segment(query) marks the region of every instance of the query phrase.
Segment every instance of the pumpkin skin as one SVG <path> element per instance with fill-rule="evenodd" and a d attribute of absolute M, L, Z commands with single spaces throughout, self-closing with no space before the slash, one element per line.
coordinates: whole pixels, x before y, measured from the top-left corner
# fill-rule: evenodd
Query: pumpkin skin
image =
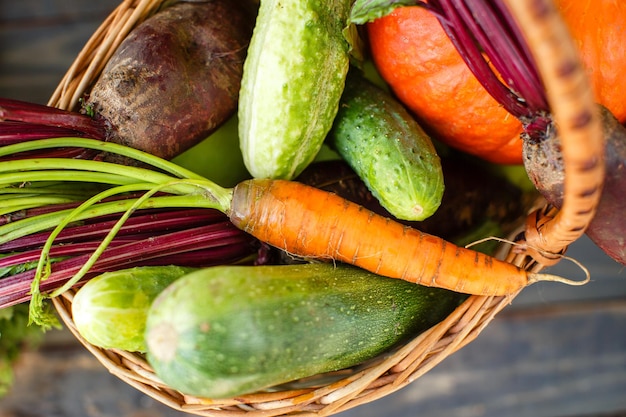
<path fill-rule="evenodd" d="M 399 7 L 389 14 L 366 24 L 372 59 L 381 76 L 401 102 L 405 104 L 428 133 L 437 139 L 453 147 L 495 163 L 520 164 L 522 160 L 521 123 L 504 109 L 482 86 L 469 69 L 434 15 L 423 7 Z"/>
<path fill-rule="evenodd" d="M 453 147 L 491 162 L 507 164 L 519 164 L 522 160 L 521 123 L 490 96 L 470 71 L 433 14 L 420 6 L 399 7 L 387 15 L 366 24 L 372 59 L 381 76 L 393 92 L 413 113 L 423 127 L 435 138 Z M 614 0 L 555 0 L 581 53 L 581 58 L 589 76 L 597 101 L 607 107 L 622 123 L 626 121 L 626 78 L 622 75 L 626 66 L 626 3 Z"/>
<path fill-rule="evenodd" d="M 580 53 L 581 58 L 589 76 L 595 96 L 597 102 L 608 108 L 621 123 L 626 122 L 626 78 L 624 74 L 626 67 L 626 3 L 619 0 L 556 0 L 556 4 L 569 28 Z"/>

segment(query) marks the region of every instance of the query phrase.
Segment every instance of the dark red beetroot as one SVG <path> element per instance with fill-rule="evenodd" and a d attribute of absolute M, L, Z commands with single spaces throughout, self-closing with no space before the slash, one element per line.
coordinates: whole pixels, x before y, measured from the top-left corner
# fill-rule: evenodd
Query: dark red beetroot
<path fill-rule="evenodd" d="M 626 265 L 626 219 L 625 215 L 626 203 L 626 129 L 605 107 L 601 106 L 602 122 L 606 140 L 605 158 L 606 170 L 603 190 L 595 216 L 587 228 L 586 233 L 591 240 L 616 261 Z M 555 129 L 546 129 L 547 135 L 542 141 L 531 137 L 524 139 L 524 163 L 530 178 L 547 201 L 557 207 L 561 207 L 563 199 L 563 191 L 565 176 L 562 160 L 560 144 Z"/>
<path fill-rule="evenodd" d="M 255 21 L 255 14 L 241 4 L 227 0 L 214 0 L 203 2 L 180 2 L 152 16 L 131 32 L 108 62 L 101 76 L 91 90 L 85 107 L 106 120 L 111 127 L 109 134 L 112 141 L 133 147 L 169 159 L 181 153 L 209 135 L 231 116 L 236 109 L 244 59 Z"/>
<path fill-rule="evenodd" d="M 251 0 L 242 3 L 226 0 L 178 2 L 158 12 L 136 27 L 124 40 L 110 59 L 99 78 L 90 89 L 82 110 L 92 117 L 45 106 L 0 98 L 0 127 L 0 139 L 7 143 L 43 137 L 43 132 L 50 137 L 69 135 L 104 139 L 148 152 L 169 160 L 208 136 L 232 116 L 236 111 L 244 61 L 256 18 L 256 4 Z"/>

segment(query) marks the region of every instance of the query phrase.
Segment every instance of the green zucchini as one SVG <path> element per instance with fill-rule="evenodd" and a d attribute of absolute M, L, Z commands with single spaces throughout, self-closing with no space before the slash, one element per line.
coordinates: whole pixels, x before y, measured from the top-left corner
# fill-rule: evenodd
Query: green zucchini
<path fill-rule="evenodd" d="M 349 64 L 349 45 L 343 34 L 349 12 L 351 0 L 262 0 L 253 34 L 244 66 L 238 109 L 240 145 L 245 165 L 254 178 L 269 178 L 292 179 L 312 161 L 320 149 L 336 115 Z"/>
<path fill-rule="evenodd" d="M 466 296 L 445 290 L 425 287 L 399 280 L 384 278 L 354 267 L 321 263 L 310 264 L 269 266 L 220 266 L 203 269 L 185 276 L 166 289 L 155 301 L 149 311 L 146 329 L 147 357 L 157 376 L 170 386 L 186 394 L 211 398 L 225 398 L 252 392 L 305 377 L 353 366 L 376 356 L 444 319 Z"/>
<path fill-rule="evenodd" d="M 77 291 L 72 302 L 72 310 L 73 320 L 80 335 L 93 345 L 105 348 L 113 348 L 131 351 L 145 352 L 146 348 L 144 338 L 146 318 L 150 304 L 166 287 L 179 278 L 196 269 L 176 266 L 145 266 L 104 273 L 93 278 Z"/>
<path fill-rule="evenodd" d="M 431 216 L 440 206 L 444 190 L 444 178 L 440 159 L 430 138 L 402 105 L 387 92 L 366 79 L 359 70 L 353 69 L 348 75 L 339 110 L 328 138 L 328 143 L 352 168 L 363 181 L 384 208 L 397 218 L 402 220 L 421 221 Z"/>

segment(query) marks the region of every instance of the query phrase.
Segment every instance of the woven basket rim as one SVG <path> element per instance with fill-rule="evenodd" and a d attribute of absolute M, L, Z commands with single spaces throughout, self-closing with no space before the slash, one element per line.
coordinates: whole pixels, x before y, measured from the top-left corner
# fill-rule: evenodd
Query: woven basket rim
<path fill-rule="evenodd" d="M 252 394 L 230 399 L 204 399 L 188 396 L 168 387 L 158 379 L 141 354 L 97 347 L 84 340 L 76 329 L 72 317 L 71 308 L 74 291 L 72 290 L 52 300 L 61 320 L 79 341 L 114 375 L 147 395 L 172 408 L 183 412 L 204 416 L 236 416 L 245 414 L 251 417 L 269 417 L 291 414 L 324 416 L 334 414 L 383 397 L 407 385 L 423 375 L 447 357 L 474 340 L 502 309 L 516 297 L 517 293 L 504 297 L 471 296 L 446 319 L 394 351 L 387 353 L 364 365 L 332 374 L 331 382 L 324 383 L 322 376 L 318 376 L 321 385 L 316 387 L 306 386 Z M 117 46 L 134 26 L 158 10 L 163 0 L 124 0 L 93 35 L 72 65 L 49 101 L 50 105 L 68 110 L 76 109 L 81 97 L 94 81 Z M 529 271 L 539 271 L 545 265 L 527 254 L 508 249 L 506 260 Z M 528 9 L 533 0 L 506 0 L 507 5 Z M 542 209 L 536 215 L 551 222 L 556 216 L 552 210 Z M 568 241 L 558 242 L 564 247 L 578 238 L 574 236 Z M 589 222 L 590 218 L 583 219 L 579 222 Z M 538 226 L 545 226 L 545 222 L 540 221 Z M 551 0 L 543 0 L 548 6 Z"/>

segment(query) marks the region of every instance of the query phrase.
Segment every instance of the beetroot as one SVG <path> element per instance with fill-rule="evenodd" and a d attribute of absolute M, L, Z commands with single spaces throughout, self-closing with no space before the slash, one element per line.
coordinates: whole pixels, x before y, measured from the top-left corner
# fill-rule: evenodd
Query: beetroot
<path fill-rule="evenodd" d="M 206 138 L 232 116 L 236 111 L 245 57 L 256 19 L 256 4 L 251 0 L 240 3 L 226 0 L 177 2 L 161 10 L 134 28 L 116 50 L 83 101 L 82 115 L 36 104 L 0 99 L 0 130 L 0 137 L 7 136 L 25 139 L 41 137 L 37 132 L 38 127 L 50 137 L 67 135 L 82 136 L 115 142 L 141 150 L 166 159 L 171 159 Z M 59 129 L 56 134 L 49 129 Z"/>
<path fill-rule="evenodd" d="M 592 241 L 617 262 L 626 265 L 626 219 L 623 214 L 626 207 L 626 167 L 626 129 L 604 106 L 599 106 L 601 110 L 603 128 L 606 140 L 605 149 L 605 179 L 602 194 L 594 217 L 586 230 L 586 234 Z M 547 201 L 556 207 L 560 208 L 563 201 L 563 190 L 565 175 L 562 159 L 560 143 L 555 129 L 546 129 L 546 136 L 542 138 L 534 137 L 529 137 L 524 140 L 524 164 L 531 180 Z"/>
<path fill-rule="evenodd" d="M 214 131 L 233 114 L 236 109 L 244 59 L 256 16 L 237 3 L 226 0 L 216 0 L 204 2 L 180 2 L 152 16 L 131 32 L 108 62 L 101 76 L 91 90 L 85 107 L 105 119 L 110 126 L 111 140 L 169 159 L 194 145 Z"/>

